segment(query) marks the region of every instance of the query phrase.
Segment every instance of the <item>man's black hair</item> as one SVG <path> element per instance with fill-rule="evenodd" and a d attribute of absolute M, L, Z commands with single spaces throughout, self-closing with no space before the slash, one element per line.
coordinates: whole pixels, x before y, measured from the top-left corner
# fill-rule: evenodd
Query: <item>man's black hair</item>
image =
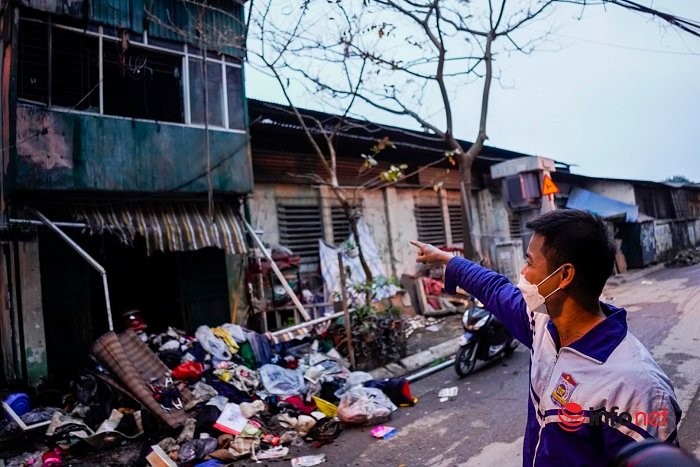
<path fill-rule="evenodd" d="M 602 218 L 596 215 L 584 211 L 571 209 L 562 209 L 546 213 L 527 222 L 526 227 L 544 238 L 543 247 L 543 254 L 547 260 L 550 272 L 564 263 L 570 263 L 574 266 L 576 273 L 572 283 L 573 289 L 578 291 L 590 299 L 599 297 L 606 282 L 613 272 L 614 261 L 616 250 L 614 242 Z"/>

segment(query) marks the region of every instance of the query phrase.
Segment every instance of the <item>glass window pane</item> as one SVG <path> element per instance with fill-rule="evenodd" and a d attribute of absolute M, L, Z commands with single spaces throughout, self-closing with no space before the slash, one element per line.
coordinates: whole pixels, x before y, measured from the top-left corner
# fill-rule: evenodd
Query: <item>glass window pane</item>
<path fill-rule="evenodd" d="M 207 86 L 208 98 L 208 124 L 219 126 L 223 126 L 223 84 L 221 68 L 221 64 L 208 62 L 207 65 L 207 78 L 208 82 Z M 189 64 L 190 97 L 191 107 L 191 123 L 204 124 L 204 92 L 202 70 L 202 62 L 198 59 L 190 59 Z"/>
<path fill-rule="evenodd" d="M 245 129 L 245 115 L 243 101 L 242 78 L 242 69 L 238 67 L 228 66 L 226 68 L 227 92 L 229 128 L 242 130 Z"/>
<path fill-rule="evenodd" d="M 189 77 L 190 99 L 190 105 L 191 123 L 204 123 L 204 90 L 202 84 L 203 80 L 202 71 L 202 62 L 198 59 L 189 59 Z"/>
<path fill-rule="evenodd" d="M 220 63 L 207 62 L 207 72 L 208 106 L 208 123 L 211 125 L 223 126 L 224 122 L 223 111 L 223 84 L 222 67 Z"/>

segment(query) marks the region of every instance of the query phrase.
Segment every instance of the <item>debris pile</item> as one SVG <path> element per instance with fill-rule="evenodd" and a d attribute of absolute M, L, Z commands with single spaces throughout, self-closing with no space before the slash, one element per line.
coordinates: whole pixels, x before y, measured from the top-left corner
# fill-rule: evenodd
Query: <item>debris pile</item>
<path fill-rule="evenodd" d="M 309 336 L 301 341 L 275 342 L 266 334 L 258 334 L 231 323 L 216 327 L 200 326 L 192 336 L 171 327 L 163 333 L 149 335 L 143 330 L 130 329 L 120 334 L 107 332 L 92 345 L 91 354 L 97 364 L 71 383 L 71 391 L 62 398 L 58 407 L 31 411 L 28 403 L 21 406 L 28 423 L 45 422 L 36 432 L 44 431 L 44 449 L 4 460 L 7 466 L 40 465 L 47 456 L 55 466 L 76 462 L 87 452 L 120 446 L 138 439 L 145 448 L 141 460 L 157 466 L 224 465 L 245 458 L 260 460 L 289 458 L 289 446 L 311 443 L 317 448 L 336 439 L 347 425 L 379 425 L 389 420 L 398 406 L 410 406 L 416 403 L 405 378 L 376 380 L 368 373 L 350 370 L 348 362 L 336 351 L 332 337 Z M 16 430 L 9 422 L 0 427 L 0 432 Z"/>
<path fill-rule="evenodd" d="M 668 261 L 664 264 L 668 267 L 679 267 L 688 266 L 700 263 L 700 249 L 696 248 L 692 248 L 688 249 L 682 250 L 673 255 L 675 256 Z"/>

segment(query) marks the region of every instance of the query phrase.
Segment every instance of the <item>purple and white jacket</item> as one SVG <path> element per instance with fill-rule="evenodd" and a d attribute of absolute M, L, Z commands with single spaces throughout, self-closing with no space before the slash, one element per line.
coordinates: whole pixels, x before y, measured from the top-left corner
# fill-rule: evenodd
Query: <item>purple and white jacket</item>
<path fill-rule="evenodd" d="M 546 314 L 528 312 L 521 292 L 505 277 L 463 258 L 455 257 L 446 266 L 445 289 L 453 294 L 457 286 L 473 294 L 497 317 L 518 340 L 530 349 L 530 398 L 523 450 L 523 466 L 604 466 L 627 444 L 653 438 L 676 444 L 677 426 L 682 414 L 671 382 L 644 346 L 627 330 L 626 310 L 601 302 L 601 307 L 607 318 L 570 346 L 560 347 L 557 330 Z"/>

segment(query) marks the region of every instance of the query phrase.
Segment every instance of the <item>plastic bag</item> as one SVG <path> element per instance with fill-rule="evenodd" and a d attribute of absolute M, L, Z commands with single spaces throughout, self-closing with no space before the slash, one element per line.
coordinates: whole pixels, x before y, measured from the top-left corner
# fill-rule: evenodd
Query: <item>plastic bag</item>
<path fill-rule="evenodd" d="M 343 423 L 361 425 L 375 425 L 389 420 L 393 411 L 398 409 L 385 394 L 380 389 L 356 386 L 350 389 L 343 395 L 340 401 L 337 412 L 337 416 Z"/>
<path fill-rule="evenodd" d="M 359 371 L 353 371 L 347 378 L 343 387 L 335 392 L 335 396 L 340 399 L 347 391 L 353 387 L 358 386 L 363 386 L 366 382 L 374 380 L 373 376 L 367 372 Z"/>
<path fill-rule="evenodd" d="M 305 383 L 301 374 L 293 370 L 286 369 L 274 364 L 265 364 L 259 370 L 260 378 L 265 389 L 269 394 L 278 395 L 295 395 L 302 394 L 305 389 Z"/>

